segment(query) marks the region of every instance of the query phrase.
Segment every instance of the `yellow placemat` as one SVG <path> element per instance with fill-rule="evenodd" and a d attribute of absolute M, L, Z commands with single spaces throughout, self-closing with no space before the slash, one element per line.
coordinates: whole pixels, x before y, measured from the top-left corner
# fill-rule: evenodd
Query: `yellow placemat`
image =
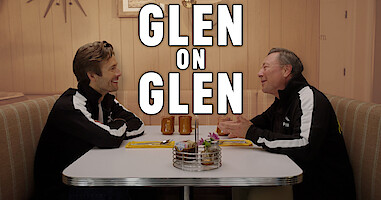
<path fill-rule="evenodd" d="M 130 141 L 132 142 L 128 142 L 125 147 L 128 148 L 173 148 L 175 144 L 175 142 L 173 141 L 170 142 L 165 144 L 160 144 L 161 141 Z"/>
<path fill-rule="evenodd" d="M 219 145 L 222 146 L 251 146 L 254 144 L 249 140 L 227 140 L 221 139 L 223 140 L 219 140 Z"/>

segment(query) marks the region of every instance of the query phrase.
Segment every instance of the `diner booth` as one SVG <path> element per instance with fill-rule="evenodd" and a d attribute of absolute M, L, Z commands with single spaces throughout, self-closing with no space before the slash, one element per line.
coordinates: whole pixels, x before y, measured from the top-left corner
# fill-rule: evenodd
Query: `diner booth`
<path fill-rule="evenodd" d="M 77 81 L 72 70 L 72 61 L 77 49 L 84 44 L 95 41 L 107 41 L 113 45 L 118 66 L 122 73 L 119 83 L 119 90 L 113 93 L 120 102 L 144 121 L 147 130 L 143 137 L 125 141 L 119 148 L 112 151 L 96 149 L 91 150 L 63 171 L 63 183 L 76 187 L 119 186 L 145 188 L 160 187 L 160 198 L 169 199 L 292 199 L 292 185 L 303 182 L 303 172 L 288 156 L 269 153 L 256 146 L 220 146 L 220 161 L 214 169 L 190 169 L 175 163 L 177 156 L 171 148 L 126 148 L 130 142 L 161 141 L 167 139 L 172 141 L 193 140 L 197 137 L 206 138 L 209 133 L 217 132 L 216 126 L 221 115 L 236 118 L 239 113 L 249 119 L 265 111 L 274 102 L 274 97 L 262 92 L 258 74 L 263 60 L 272 47 L 282 47 L 294 51 L 300 58 L 305 66 L 304 75 L 310 84 L 322 91 L 328 97 L 340 122 L 354 174 L 357 199 L 381 199 L 381 83 L 381 0 L 198 0 L 197 4 L 213 4 L 213 13 L 204 16 L 204 20 L 211 20 L 211 29 L 203 31 L 204 36 L 212 38 L 212 45 L 196 45 L 192 38 L 195 27 L 194 1 L 182 0 L 95 0 L 89 1 L 43 0 L 0 0 L 0 161 L 0 199 L 32 199 L 34 192 L 33 165 L 36 147 L 50 111 L 55 102 L 67 88 L 77 88 Z M 163 36 L 158 45 L 148 46 L 141 37 L 139 10 L 146 3 L 157 3 L 163 11 L 163 18 L 152 19 L 148 22 L 160 22 L 163 27 Z M 242 32 L 238 37 L 243 43 L 236 45 L 232 35 L 228 36 L 227 45 L 219 44 L 217 5 L 226 5 L 232 10 L 233 4 L 242 6 L 230 15 L 242 13 Z M 158 112 L 150 113 L 141 106 L 143 94 L 141 79 L 148 72 L 153 72 L 162 78 L 163 84 L 159 86 L 149 83 L 149 91 L 163 91 L 163 104 Z M 227 88 L 219 87 L 219 73 L 226 74 L 233 88 L 235 80 L 240 90 L 242 110 L 237 112 L 231 102 L 227 101 L 227 113 L 219 112 L 218 93 Z M 194 73 L 211 73 L 212 79 L 203 83 L 203 88 L 211 92 L 211 97 L 203 98 L 201 105 L 213 105 L 212 113 L 196 113 L 195 93 L 201 92 L 194 85 Z M 178 35 L 184 37 L 188 36 L 188 45 L 171 45 L 169 19 L 178 21 Z M 178 105 L 188 105 L 188 113 L 178 114 L 169 110 L 170 94 L 178 91 Z M 174 131 L 173 135 L 164 135 L 161 129 L 163 118 L 173 116 Z M 133 158 L 134 164 L 122 166 L 137 172 L 118 174 L 118 168 L 109 164 Z M 180 134 L 180 116 L 190 116 L 191 132 L 184 135 Z M 168 11 L 168 4 L 178 4 L 178 13 Z M 195 61 L 201 48 L 205 54 L 203 59 Z M 237 78 L 232 78 L 234 73 L 242 74 L 242 82 Z M 289 170 L 279 172 L 275 166 L 283 166 Z M 185 57 L 189 55 L 189 66 L 184 65 Z M 171 84 L 176 84 L 180 90 L 171 90 Z M 169 77 L 173 74 L 178 75 L 176 80 Z M 181 60 L 183 69 L 178 68 Z M 105 175 L 102 170 L 111 172 Z M 156 31 L 150 31 L 151 37 Z M 229 138 L 220 136 L 220 140 Z M 151 104 L 155 101 L 147 99 Z M 200 69 L 203 62 L 204 69 Z"/>

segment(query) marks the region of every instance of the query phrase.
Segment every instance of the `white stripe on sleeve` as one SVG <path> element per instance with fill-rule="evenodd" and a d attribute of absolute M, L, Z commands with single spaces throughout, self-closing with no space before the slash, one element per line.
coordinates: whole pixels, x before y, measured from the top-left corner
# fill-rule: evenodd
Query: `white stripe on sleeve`
<path fill-rule="evenodd" d="M 110 127 L 103 124 L 99 122 L 97 122 L 93 119 L 91 118 L 91 114 L 85 107 L 87 99 L 77 91 L 75 95 L 73 96 L 73 100 L 74 108 L 82 112 L 83 115 L 91 122 L 110 133 L 112 135 L 119 137 L 123 135 L 127 128 L 127 127 L 125 124 L 118 129 L 111 129 Z"/>
<path fill-rule="evenodd" d="M 301 130 L 300 136 L 303 137 L 298 139 L 284 140 L 278 140 L 270 141 L 265 138 L 261 137 L 260 136 L 256 143 L 264 143 L 267 147 L 271 148 L 275 148 L 279 147 L 283 148 L 300 147 L 307 145 L 309 143 L 308 140 L 310 135 L 310 131 L 312 122 L 312 114 L 314 107 L 314 98 L 312 89 L 308 86 L 306 86 L 298 92 L 300 98 L 302 115 L 301 116 L 301 121 L 300 132 Z"/>
<path fill-rule="evenodd" d="M 127 131 L 126 136 L 132 136 L 137 135 L 143 132 L 144 130 L 145 132 L 145 126 L 143 121 L 132 112 L 130 111 L 126 108 L 120 103 L 119 102 L 117 99 L 114 99 L 114 101 L 117 105 L 121 106 L 124 110 L 129 112 L 133 114 L 134 116 L 140 120 L 142 124 L 139 128 L 140 129 L 135 130 Z"/>

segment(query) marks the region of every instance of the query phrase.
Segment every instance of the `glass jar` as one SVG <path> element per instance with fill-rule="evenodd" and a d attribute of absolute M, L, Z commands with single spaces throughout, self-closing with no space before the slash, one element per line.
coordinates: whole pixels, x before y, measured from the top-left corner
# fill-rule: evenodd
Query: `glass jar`
<path fill-rule="evenodd" d="M 219 145 L 219 141 L 211 141 L 210 144 L 210 146 L 204 146 L 204 150 L 202 152 L 202 159 L 201 164 L 206 165 L 211 165 L 216 163 L 217 161 L 218 163 L 219 154 L 221 150 L 221 148 Z"/>

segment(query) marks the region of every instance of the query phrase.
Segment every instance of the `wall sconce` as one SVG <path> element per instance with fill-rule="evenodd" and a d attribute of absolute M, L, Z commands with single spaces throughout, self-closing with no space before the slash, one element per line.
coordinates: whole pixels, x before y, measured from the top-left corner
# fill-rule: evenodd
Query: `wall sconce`
<path fill-rule="evenodd" d="M 182 0 L 182 2 L 183 6 L 187 8 L 191 8 L 193 3 L 194 5 L 196 2 L 196 0 Z"/>

